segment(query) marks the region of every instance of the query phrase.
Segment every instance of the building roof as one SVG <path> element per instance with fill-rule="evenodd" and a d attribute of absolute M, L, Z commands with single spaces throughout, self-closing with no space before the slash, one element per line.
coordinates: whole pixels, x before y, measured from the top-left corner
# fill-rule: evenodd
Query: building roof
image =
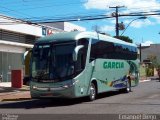
<path fill-rule="evenodd" d="M 64 31 L 57 28 L 45 25 L 34 23 L 30 22 L 32 21 L 27 21 L 20 19 L 18 19 L 11 17 L 0 14 L 0 29 L 2 29 L 15 32 L 21 33 L 25 34 L 32 35 L 39 37 L 43 36 L 42 33 L 42 27 L 43 27 L 54 30 L 59 31 Z"/>

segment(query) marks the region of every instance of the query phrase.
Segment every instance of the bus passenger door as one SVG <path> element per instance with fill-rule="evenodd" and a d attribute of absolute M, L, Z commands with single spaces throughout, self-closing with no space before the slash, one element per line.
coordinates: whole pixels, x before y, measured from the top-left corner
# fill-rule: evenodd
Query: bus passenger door
<path fill-rule="evenodd" d="M 89 71 L 91 70 L 89 70 L 90 68 L 88 64 L 88 57 L 87 59 L 88 48 L 89 40 L 87 39 L 82 39 L 78 41 L 78 45 L 83 45 L 84 47 L 79 50 L 78 53 L 76 64 L 76 73 L 78 73 L 77 78 L 79 80 L 78 93 L 81 95 L 79 96 L 83 96 L 86 95 L 88 88 L 88 84 L 89 84 L 88 82 L 90 78 Z"/>

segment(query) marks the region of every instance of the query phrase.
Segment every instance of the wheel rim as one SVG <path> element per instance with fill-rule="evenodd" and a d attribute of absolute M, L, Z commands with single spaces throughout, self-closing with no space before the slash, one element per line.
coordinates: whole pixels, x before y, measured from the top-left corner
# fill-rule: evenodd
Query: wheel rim
<path fill-rule="evenodd" d="M 126 87 L 127 92 L 130 92 L 130 86 L 128 80 L 127 83 L 127 89 Z"/>
<path fill-rule="evenodd" d="M 93 100 L 95 99 L 96 93 L 95 87 L 93 83 L 91 83 L 90 92 L 90 99 Z"/>

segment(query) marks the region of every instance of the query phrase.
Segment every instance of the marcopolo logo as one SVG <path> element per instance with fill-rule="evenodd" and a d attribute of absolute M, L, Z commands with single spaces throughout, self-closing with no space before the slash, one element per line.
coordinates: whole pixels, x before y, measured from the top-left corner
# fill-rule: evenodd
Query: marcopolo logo
<path fill-rule="evenodd" d="M 103 68 L 106 69 L 117 69 L 124 68 L 124 63 L 122 62 L 112 62 L 108 61 L 110 62 L 104 62 L 103 64 Z"/>

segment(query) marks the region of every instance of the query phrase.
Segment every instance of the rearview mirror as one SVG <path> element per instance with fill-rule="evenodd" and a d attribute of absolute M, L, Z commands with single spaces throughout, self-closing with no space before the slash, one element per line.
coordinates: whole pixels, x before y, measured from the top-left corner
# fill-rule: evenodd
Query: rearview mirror
<path fill-rule="evenodd" d="M 77 61 L 78 54 L 79 50 L 83 48 L 85 46 L 83 45 L 79 45 L 74 49 L 73 56 L 73 61 Z"/>
<path fill-rule="evenodd" d="M 22 61 L 23 66 L 25 64 L 25 60 L 28 55 L 33 51 L 31 50 L 26 51 L 24 54 L 23 52 Z"/>

